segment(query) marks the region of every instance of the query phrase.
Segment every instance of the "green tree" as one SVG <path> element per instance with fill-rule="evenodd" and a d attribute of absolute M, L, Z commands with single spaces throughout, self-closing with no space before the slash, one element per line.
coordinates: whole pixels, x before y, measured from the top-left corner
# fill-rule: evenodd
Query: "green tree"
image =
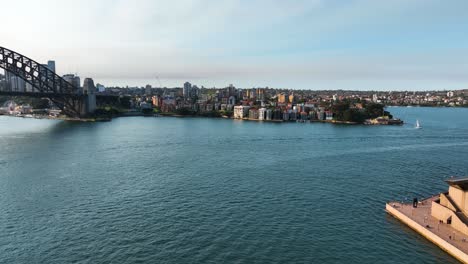
<path fill-rule="evenodd" d="M 119 98 L 119 103 L 122 108 L 126 109 L 130 109 L 131 107 L 131 98 L 127 96 L 124 96 Z"/>
<path fill-rule="evenodd" d="M 350 103 L 345 101 L 340 101 L 342 102 L 338 102 L 334 103 L 331 107 L 331 110 L 334 114 L 335 115 L 335 119 L 339 121 L 351 121 L 346 119 L 350 113 L 347 114 L 347 117 L 345 117 L 345 113 L 350 107 Z"/>
<path fill-rule="evenodd" d="M 176 114 L 184 116 L 192 115 L 196 114 L 195 113 L 192 109 L 185 107 L 177 109 L 175 111 Z"/>
<path fill-rule="evenodd" d="M 45 98 L 40 98 L 42 99 L 37 99 L 32 101 L 32 105 L 31 106 L 35 109 L 44 109 L 49 108 L 49 99 Z"/>
<path fill-rule="evenodd" d="M 368 116 L 368 118 L 376 118 L 385 114 L 384 111 L 384 106 L 383 104 L 373 103 L 369 103 L 365 105 L 366 112 Z"/>

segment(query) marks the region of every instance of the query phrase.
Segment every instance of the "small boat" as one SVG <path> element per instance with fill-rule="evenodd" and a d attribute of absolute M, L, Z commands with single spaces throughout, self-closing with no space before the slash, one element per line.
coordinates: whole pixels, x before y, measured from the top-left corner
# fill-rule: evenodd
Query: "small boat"
<path fill-rule="evenodd" d="M 421 129 L 422 127 L 420 125 L 419 120 L 416 120 L 416 124 L 415 128 L 417 129 Z"/>

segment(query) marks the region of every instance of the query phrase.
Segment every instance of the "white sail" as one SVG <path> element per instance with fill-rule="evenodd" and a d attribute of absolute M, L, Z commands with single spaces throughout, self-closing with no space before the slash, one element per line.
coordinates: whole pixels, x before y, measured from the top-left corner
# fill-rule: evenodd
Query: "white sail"
<path fill-rule="evenodd" d="M 416 124 L 415 128 L 419 129 L 420 128 L 421 128 L 419 121 L 420 120 L 416 120 Z"/>

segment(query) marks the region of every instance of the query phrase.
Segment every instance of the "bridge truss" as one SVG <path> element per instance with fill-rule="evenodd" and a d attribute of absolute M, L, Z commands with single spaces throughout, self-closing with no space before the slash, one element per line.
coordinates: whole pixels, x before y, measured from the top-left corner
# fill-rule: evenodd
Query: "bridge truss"
<path fill-rule="evenodd" d="M 5 71 L 17 76 L 33 87 L 33 91 L 0 91 L 0 94 L 13 95 L 35 96 L 46 97 L 48 98 L 68 116 L 79 117 L 83 115 L 86 111 L 84 111 L 84 101 L 88 95 L 83 93 L 79 88 L 71 84 L 51 70 L 46 66 L 39 63 L 19 53 L 0 46 L 0 68 L 3 68 Z"/>

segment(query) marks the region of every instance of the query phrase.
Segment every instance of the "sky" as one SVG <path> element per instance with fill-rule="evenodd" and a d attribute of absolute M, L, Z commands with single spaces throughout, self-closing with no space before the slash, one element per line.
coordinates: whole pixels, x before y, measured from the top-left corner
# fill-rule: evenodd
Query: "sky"
<path fill-rule="evenodd" d="M 299 89 L 400 90 L 468 89 L 468 14 L 468 1 L 464 0 L 220 0 L 23 0 L 0 0 L 2 10 L 0 33 L 0 45 L 23 54 L 39 62 L 55 60 L 58 74 L 77 73 L 81 78 L 89 77 L 107 86 L 146 85 L 176 87 L 187 81 L 207 87 L 224 87 L 230 84 L 243 88 L 264 87 Z"/>

